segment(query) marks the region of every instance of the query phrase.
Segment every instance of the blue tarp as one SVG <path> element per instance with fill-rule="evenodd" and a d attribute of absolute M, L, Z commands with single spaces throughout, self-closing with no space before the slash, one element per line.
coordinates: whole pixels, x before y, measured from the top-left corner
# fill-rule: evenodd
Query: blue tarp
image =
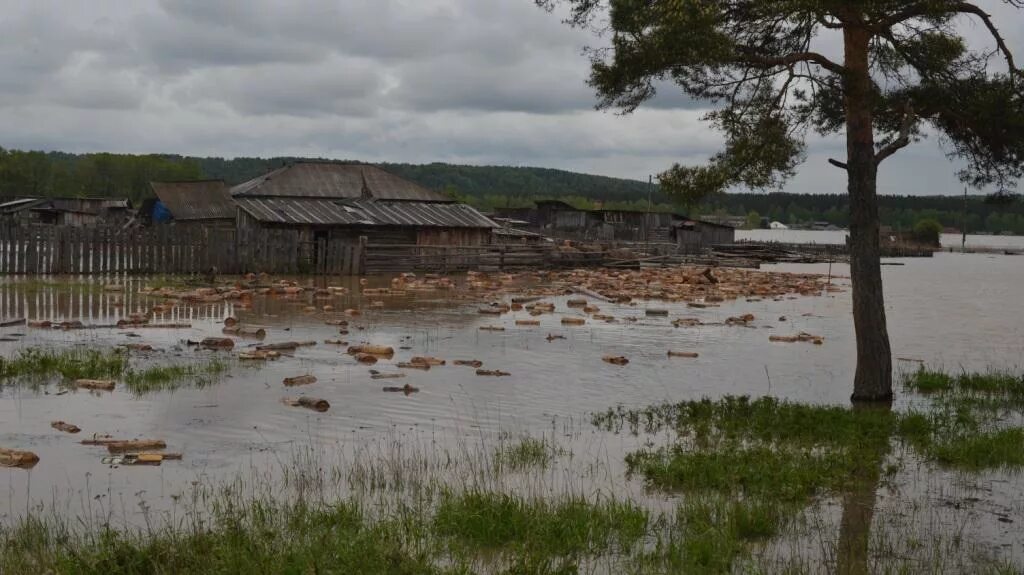
<path fill-rule="evenodd" d="M 165 223 L 171 221 L 174 217 L 162 202 L 158 200 L 154 204 L 152 214 L 153 223 Z"/>

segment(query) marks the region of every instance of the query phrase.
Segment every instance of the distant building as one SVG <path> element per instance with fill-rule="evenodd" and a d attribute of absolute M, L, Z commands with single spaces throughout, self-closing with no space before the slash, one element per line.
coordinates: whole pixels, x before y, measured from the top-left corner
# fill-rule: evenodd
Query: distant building
<path fill-rule="evenodd" d="M 171 224 L 193 228 L 205 227 L 223 229 L 235 228 L 237 206 L 232 199 L 228 188 L 222 180 L 201 180 L 194 181 L 151 182 L 150 187 L 156 197 L 156 201 L 148 203 L 145 210 L 152 224 Z"/>
<path fill-rule="evenodd" d="M 80 227 L 98 225 L 125 225 L 133 216 L 131 201 L 125 198 L 102 198 L 30 197 L 6 201 L 0 204 L 0 220 L 28 224 L 58 225 Z"/>
<path fill-rule="evenodd" d="M 735 243 L 735 228 L 728 225 L 704 221 L 684 219 L 673 223 L 677 247 L 684 253 L 698 253 L 715 245 Z"/>
<path fill-rule="evenodd" d="M 302 240 L 307 242 L 330 241 L 356 242 L 359 236 L 366 236 L 371 243 L 472 246 L 491 243 L 495 223 L 470 206 L 456 202 L 441 193 L 427 189 L 372 165 L 347 163 L 301 161 L 293 163 L 231 188 L 230 195 L 237 208 L 237 228 L 240 235 L 251 229 L 290 229 L 298 231 Z"/>
<path fill-rule="evenodd" d="M 698 251 L 716 243 L 731 243 L 734 239 L 735 229 L 730 226 L 692 219 L 676 213 L 601 209 L 581 210 L 559 200 L 544 200 L 535 202 L 534 208 L 516 208 L 498 209 L 494 212 L 501 218 L 512 219 L 527 223 L 523 227 L 527 230 L 556 237 L 593 241 L 618 241 L 674 243 L 682 250 Z"/>

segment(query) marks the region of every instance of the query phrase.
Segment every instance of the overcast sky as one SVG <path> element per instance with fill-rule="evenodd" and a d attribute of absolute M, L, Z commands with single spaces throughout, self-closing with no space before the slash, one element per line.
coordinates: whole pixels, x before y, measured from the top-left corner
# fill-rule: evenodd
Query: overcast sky
<path fill-rule="evenodd" d="M 664 170 L 673 162 L 698 163 L 716 150 L 720 137 L 699 122 L 701 111 L 678 94 L 665 90 L 653 104 L 627 117 L 593 110 L 594 94 L 585 84 L 589 63 L 580 50 L 597 41 L 585 32 L 571 29 L 527 0 L 92 0 L 88 1 L 0 0 L 0 147 L 72 151 L 157 152 L 230 157 L 292 155 L 389 162 L 442 162 L 550 167 L 636 179 Z M 948 194 L 962 189 L 934 140 L 916 145 L 884 164 L 879 188 L 883 193 Z M 844 155 L 841 141 L 819 141 L 788 191 L 833 193 L 845 189 L 841 172 L 825 164 L 826 157 Z M 994 13 L 1021 60 L 1024 52 L 1024 13 L 1016 13 L 995 0 L 979 2 Z M 967 25 L 973 37 L 984 37 L 978 24 Z"/>

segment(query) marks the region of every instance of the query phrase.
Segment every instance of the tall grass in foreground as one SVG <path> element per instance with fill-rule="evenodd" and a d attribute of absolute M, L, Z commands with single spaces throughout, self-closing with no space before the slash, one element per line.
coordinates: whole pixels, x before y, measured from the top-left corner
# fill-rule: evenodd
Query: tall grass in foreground
<path fill-rule="evenodd" d="M 282 479 L 201 487 L 202 495 L 184 499 L 190 508 L 134 530 L 105 523 L 89 529 L 68 518 L 32 516 L 0 531 L 0 573 L 372 573 L 419 574 L 722 573 L 940 572 L 1019 573 L 1021 565 L 1004 563 L 1000 549 L 968 543 L 973 533 L 962 526 L 919 521 L 910 507 L 875 511 L 878 486 L 906 461 L 891 455 L 895 443 L 904 442 L 942 466 L 941 448 L 957 445 L 936 436 L 946 405 L 934 398 L 935 412 L 906 412 L 805 405 L 776 400 L 728 397 L 658 406 L 641 410 L 614 409 L 594 417 L 596 426 L 639 436 L 626 461 L 628 471 L 642 478 L 649 491 L 633 494 L 610 481 L 593 485 L 579 482 L 581 463 L 553 438 L 503 437 L 449 448 L 432 435 L 420 446 L 396 437 L 383 443 L 382 451 L 356 451 L 356 458 L 331 465 L 321 458 L 333 450 L 309 451 L 285 465 Z M 1011 423 L 987 419 L 974 405 L 948 423 L 962 441 L 986 440 L 986 433 L 1020 433 Z M 976 469 L 1005 465 L 1012 454 L 967 444 L 952 459 L 989 453 Z M 567 478 L 561 490 L 547 483 L 552 476 Z M 935 505 L 928 493 L 920 493 L 923 505 Z"/>

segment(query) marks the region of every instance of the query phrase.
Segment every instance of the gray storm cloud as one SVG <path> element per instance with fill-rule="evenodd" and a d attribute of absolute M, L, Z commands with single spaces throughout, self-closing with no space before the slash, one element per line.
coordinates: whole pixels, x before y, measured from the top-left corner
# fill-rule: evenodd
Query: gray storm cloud
<path fill-rule="evenodd" d="M 534 165 L 641 179 L 676 162 L 697 163 L 716 151 L 721 139 L 700 121 L 701 107 L 665 83 L 649 106 L 628 117 L 594 110 L 595 97 L 585 83 L 589 64 L 581 49 L 602 40 L 562 25 L 558 16 L 537 9 L 532 0 L 310 0 L 274 1 L 157 0 L 72 2 L 39 0 L 27 2 L 0 0 L 0 147 L 74 151 L 159 152 L 224 156 L 310 155 L 376 161 Z M 908 150 L 884 169 L 881 189 L 888 193 L 955 193 L 959 188 L 950 165 L 932 140 Z M 788 189 L 800 192 L 841 191 L 841 175 L 824 161 L 842 150 L 840 141 L 815 140 L 808 161 Z M 1018 52 L 1024 53 L 1023 27 L 1009 25 L 1022 15 L 992 2 L 1004 32 Z M 984 38 L 984 30 L 969 24 L 968 37 Z"/>

